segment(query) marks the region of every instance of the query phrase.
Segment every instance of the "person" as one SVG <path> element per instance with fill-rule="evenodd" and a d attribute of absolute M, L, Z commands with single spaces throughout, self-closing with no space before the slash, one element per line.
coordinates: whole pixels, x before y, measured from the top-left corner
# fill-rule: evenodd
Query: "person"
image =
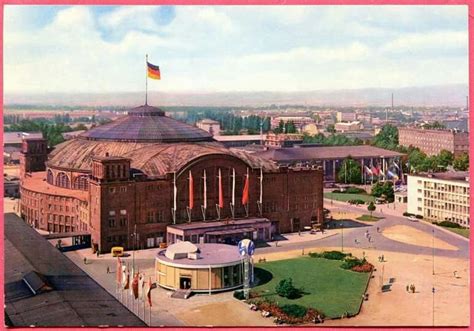
<path fill-rule="evenodd" d="M 99 250 L 96 251 L 97 257 L 98 258 L 99 258 L 100 252 Z"/>
<path fill-rule="evenodd" d="M 87 263 L 87 259 L 88 258 L 84 257 L 84 262 L 85 266 Z"/>
<path fill-rule="evenodd" d="M 379 233 L 379 229 L 380 230 L 378 226 L 377 228 L 377 233 Z"/>
<path fill-rule="evenodd" d="M 409 294 L 409 285 L 406 285 L 406 290 Z"/>
<path fill-rule="evenodd" d="M 107 274 L 111 273 L 110 272 L 110 269 L 108 265 L 107 267 Z"/>
<path fill-rule="evenodd" d="M 384 261 L 384 255 L 382 253 L 381 259 L 383 263 Z"/>
<path fill-rule="evenodd" d="M 413 285 L 413 293 L 417 292 L 416 291 L 415 285 Z"/>

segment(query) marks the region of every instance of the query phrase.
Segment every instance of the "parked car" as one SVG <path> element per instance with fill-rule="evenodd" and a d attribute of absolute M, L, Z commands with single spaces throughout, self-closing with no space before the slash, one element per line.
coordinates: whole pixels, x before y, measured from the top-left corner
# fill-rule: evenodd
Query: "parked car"
<path fill-rule="evenodd" d="M 413 222 L 417 222 L 419 220 L 414 216 L 410 216 L 406 218 L 408 219 L 408 220 Z"/>

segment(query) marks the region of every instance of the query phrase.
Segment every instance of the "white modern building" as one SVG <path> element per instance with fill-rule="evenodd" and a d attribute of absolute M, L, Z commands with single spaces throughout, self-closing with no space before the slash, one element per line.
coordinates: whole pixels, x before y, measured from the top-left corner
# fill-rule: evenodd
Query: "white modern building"
<path fill-rule="evenodd" d="M 437 222 L 448 221 L 456 223 L 464 227 L 469 228 L 469 172 L 445 172 L 443 173 L 434 173 L 411 175 L 408 176 L 407 185 L 407 191 L 408 201 L 407 212 L 416 215 L 422 215 L 424 219 Z"/>

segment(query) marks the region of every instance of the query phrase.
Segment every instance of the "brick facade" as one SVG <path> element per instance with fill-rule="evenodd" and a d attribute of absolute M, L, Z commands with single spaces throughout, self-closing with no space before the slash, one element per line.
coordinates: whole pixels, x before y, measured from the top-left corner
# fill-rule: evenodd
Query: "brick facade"
<path fill-rule="evenodd" d="M 469 134 L 466 132 L 459 132 L 447 130 L 438 130 L 415 128 L 399 128 L 399 144 L 406 147 L 410 146 L 417 147 L 429 156 L 438 154 L 443 150 L 447 150 L 457 156 L 463 153 L 469 153 Z"/>
<path fill-rule="evenodd" d="M 298 170 L 284 167 L 273 170 L 265 170 L 263 176 L 263 201 L 261 214 L 258 203 L 260 194 L 260 168 L 250 167 L 244 160 L 232 155 L 216 153 L 193 158 L 176 172 L 152 178 L 130 169 L 130 158 L 110 156 L 93 157 L 91 171 L 80 171 L 40 165 L 39 160 L 47 160 L 47 149 L 41 149 L 43 142 L 25 141 L 26 151 L 37 151 L 24 153 L 22 160 L 21 210 L 23 218 L 34 227 L 54 232 L 85 231 L 91 233 L 92 243 L 104 253 L 114 246 L 123 246 L 129 249 L 155 246 L 166 239 L 166 226 L 173 223 L 173 182 L 176 175 L 177 197 L 176 224 L 188 222 L 186 207 L 189 203 L 189 171 L 194 177 L 194 207 L 191 214 L 192 221 L 203 222 L 203 175 L 206 170 L 207 199 L 206 221 L 217 220 L 218 186 L 217 173 L 221 169 L 224 201 L 224 207 L 221 211 L 221 219 L 231 217 L 230 203 L 232 192 L 231 169 L 235 169 L 236 178 L 235 201 L 235 218 L 246 218 L 246 211 L 241 202 L 245 175 L 249 172 L 249 194 L 248 217 L 264 217 L 272 221 L 272 233 L 284 233 L 298 231 L 314 222 L 323 223 L 323 170 L 311 168 Z"/>

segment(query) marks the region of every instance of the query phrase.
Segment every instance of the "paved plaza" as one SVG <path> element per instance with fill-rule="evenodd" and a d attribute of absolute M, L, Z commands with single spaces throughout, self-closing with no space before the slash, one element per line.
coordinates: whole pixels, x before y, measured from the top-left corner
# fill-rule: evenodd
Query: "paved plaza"
<path fill-rule="evenodd" d="M 366 208 L 334 202 L 329 208 L 334 219 L 331 228 L 322 233 L 312 234 L 308 232 L 285 235 L 277 243 L 273 242 L 266 247 L 258 248 L 254 260 L 264 259 L 268 261 L 297 257 L 312 251 L 343 250 L 360 257 L 365 256 L 377 268 L 368 288 L 369 300 L 363 303 L 361 313 L 357 316 L 349 319 L 326 321 L 324 326 L 433 326 L 433 312 L 436 326 L 467 326 L 469 321 L 469 241 L 463 237 L 422 221 L 412 222 L 401 216 L 401 212 L 378 209 L 373 215 L 383 217 L 379 222 L 367 222 L 353 221 L 356 217 L 367 213 Z M 156 287 L 152 292 L 151 326 L 184 326 L 273 326 L 272 320 L 264 318 L 257 312 L 250 311 L 247 305 L 234 299 L 231 292 L 209 295 L 205 294 L 195 295 L 187 300 L 170 298 L 171 291 Z M 107 254 L 97 257 L 88 249 L 64 253 L 133 312 L 137 312 L 137 305 L 131 305 L 130 296 L 116 291 L 115 275 L 116 259 Z M 154 258 L 159 249 L 139 250 L 124 258 L 127 263 L 135 263 L 136 268 L 154 278 Z M 4 205 L 6 211 L 12 210 L 17 201 L 6 199 Z M 416 285 L 416 293 L 408 293 L 405 287 L 410 284 Z M 388 292 L 381 292 L 381 286 L 390 284 Z M 139 315 L 143 320 L 143 304 L 139 309 Z M 149 323 L 148 305 L 144 320 Z M 433 286 L 435 289 L 433 311 Z M 384 262 L 378 261 L 383 254 Z M 85 256 L 88 264 L 83 264 Z"/>

